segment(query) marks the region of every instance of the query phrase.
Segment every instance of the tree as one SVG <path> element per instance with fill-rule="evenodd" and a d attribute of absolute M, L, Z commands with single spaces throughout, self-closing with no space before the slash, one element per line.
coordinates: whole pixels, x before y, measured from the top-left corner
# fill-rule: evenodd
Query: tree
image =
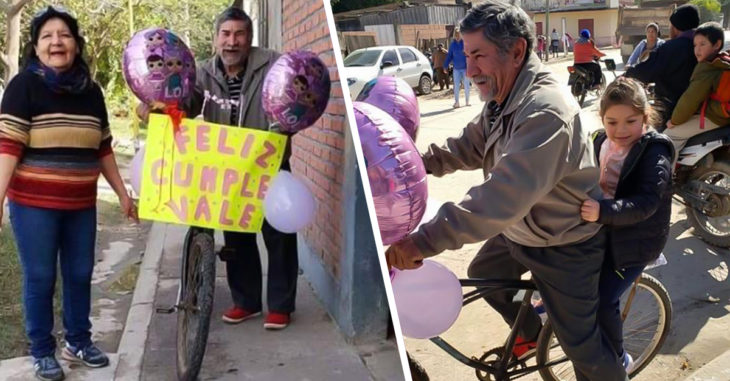
<path fill-rule="evenodd" d="M 20 48 L 20 36 L 21 16 L 23 8 L 33 0 L 5 0 L 0 2 L 0 9 L 5 15 L 5 32 L 4 49 L 0 54 L 0 60 L 2 64 L 4 74 L 3 79 L 5 84 L 18 72 Z"/>
<path fill-rule="evenodd" d="M 719 20 L 721 7 L 719 0 L 692 0 L 690 3 L 694 4 L 699 8 L 700 12 L 700 17 L 701 23 L 711 21 L 715 21 Z"/>
<path fill-rule="evenodd" d="M 730 29 L 730 0 L 722 0 L 721 3 L 721 9 L 723 17 L 723 28 L 726 29 Z"/>
<path fill-rule="evenodd" d="M 90 67 L 92 76 L 105 90 L 108 103 L 113 113 L 116 108 L 127 108 L 130 95 L 126 88 L 122 72 L 122 55 L 130 36 L 129 24 L 130 14 L 129 0 L 64 0 L 63 5 L 78 19 L 81 32 L 86 41 L 85 58 Z M 213 54 L 212 44 L 214 20 L 218 13 L 232 4 L 232 0 L 209 0 L 204 2 L 187 0 L 132 0 L 132 9 L 135 32 L 155 26 L 170 29 L 184 39 L 188 44 L 199 62 Z M 20 47 L 31 39 L 27 32 L 31 17 L 35 12 L 51 4 L 57 3 L 57 0 L 0 0 L 0 33 L 6 32 L 6 39 L 0 42 L 0 50 L 2 54 L 2 69 L 7 79 L 18 71 Z M 6 14 L 6 20 L 1 19 L 2 14 Z"/>

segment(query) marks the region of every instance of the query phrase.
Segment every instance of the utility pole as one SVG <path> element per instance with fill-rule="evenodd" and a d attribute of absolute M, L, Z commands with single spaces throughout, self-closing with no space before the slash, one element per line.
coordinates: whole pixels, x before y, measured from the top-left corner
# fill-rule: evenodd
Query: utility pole
<path fill-rule="evenodd" d="M 139 134 L 139 123 L 138 119 L 136 115 L 136 109 L 137 103 L 134 94 L 132 94 L 130 89 L 130 110 L 132 135 L 133 144 L 135 154 L 140 149 Z M 128 21 L 129 25 L 130 39 L 135 33 L 134 27 L 133 6 L 133 0 L 128 0 L 128 9 L 129 17 Z"/>
<path fill-rule="evenodd" d="M 549 27 L 549 8 L 550 4 L 549 1 L 551 0 L 545 0 L 546 5 L 545 18 L 545 24 L 546 28 L 545 29 L 547 45 L 546 58 L 546 63 L 549 59 L 552 45 L 552 39 Z"/>

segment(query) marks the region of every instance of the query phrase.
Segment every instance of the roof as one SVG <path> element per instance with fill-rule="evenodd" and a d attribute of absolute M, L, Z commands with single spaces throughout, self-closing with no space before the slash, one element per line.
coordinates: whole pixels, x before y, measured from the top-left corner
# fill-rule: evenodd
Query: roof
<path fill-rule="evenodd" d="M 402 2 L 387 4 L 379 6 L 367 8 L 344 12 L 337 13 L 333 15 L 336 21 L 359 17 L 370 14 L 377 14 L 395 11 L 399 9 L 420 6 L 432 6 L 461 7 L 465 5 L 457 5 L 454 1 L 444 0 L 410 0 Z"/>
<path fill-rule="evenodd" d="M 551 8 L 550 13 L 557 14 L 557 13 L 574 12 L 593 11 L 608 10 L 612 9 L 616 10 L 618 8 L 611 8 L 607 6 L 603 5 L 598 5 L 596 6 L 576 6 L 556 8 L 554 9 Z M 546 13 L 544 9 L 540 10 L 526 11 L 530 14 L 542 14 Z"/>
<path fill-rule="evenodd" d="M 389 49 L 406 48 L 410 48 L 416 50 L 416 48 L 412 46 L 406 45 L 377 45 L 379 46 L 374 46 L 365 48 L 357 49 L 360 50 L 384 50 Z"/>

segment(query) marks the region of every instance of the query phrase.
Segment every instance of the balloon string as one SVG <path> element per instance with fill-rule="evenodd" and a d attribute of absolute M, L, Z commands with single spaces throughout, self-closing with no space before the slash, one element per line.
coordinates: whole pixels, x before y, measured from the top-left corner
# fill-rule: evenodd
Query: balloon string
<path fill-rule="evenodd" d="M 176 146 L 174 143 L 174 139 L 176 132 L 176 118 L 170 115 L 173 125 L 173 144 L 170 161 L 169 182 L 169 194 L 168 198 L 172 200 L 173 182 L 173 172 Z M 167 125 L 165 125 L 163 134 L 162 149 L 162 166 L 164 170 L 165 158 L 165 153 L 168 145 L 167 142 L 168 140 Z M 163 186 L 162 178 L 160 178 L 158 184 L 158 197 L 157 204 L 153 210 L 158 211 L 162 205 L 164 184 Z M 173 106 L 172 112 L 176 112 L 176 116 L 184 115 L 184 112 L 177 110 L 176 106 Z M 179 132 L 179 127 L 182 117 L 177 120 L 177 129 Z M 167 113 L 168 109 L 166 108 L 165 112 Z"/>

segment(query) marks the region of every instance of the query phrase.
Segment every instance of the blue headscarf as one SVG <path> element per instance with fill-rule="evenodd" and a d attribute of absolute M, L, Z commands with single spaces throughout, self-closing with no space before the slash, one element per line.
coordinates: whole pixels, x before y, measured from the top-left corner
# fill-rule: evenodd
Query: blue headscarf
<path fill-rule="evenodd" d="M 25 70 L 33 73 L 41 77 L 46 85 L 53 91 L 59 93 L 65 93 L 78 94 L 83 93 L 91 89 L 93 82 L 91 79 L 88 67 L 77 59 L 72 66 L 68 70 L 61 72 L 56 72 L 51 68 L 41 63 L 39 59 L 33 57 L 26 67 Z"/>

